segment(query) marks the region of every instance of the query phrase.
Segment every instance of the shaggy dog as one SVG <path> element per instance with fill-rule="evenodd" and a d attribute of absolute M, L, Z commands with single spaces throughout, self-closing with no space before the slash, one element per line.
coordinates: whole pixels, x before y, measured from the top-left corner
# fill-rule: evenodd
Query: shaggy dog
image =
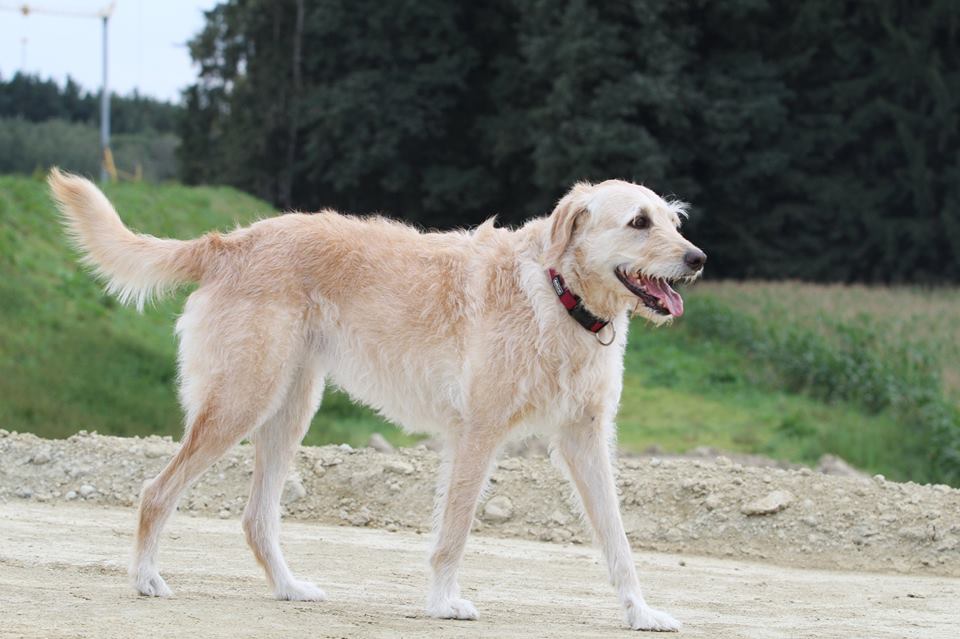
<path fill-rule="evenodd" d="M 630 309 L 658 325 L 682 314 L 684 304 L 669 282 L 696 278 L 707 256 L 679 234 L 683 205 L 663 199 L 645 187 L 621 181 L 574 185 L 548 217 L 531 220 L 518 230 L 497 229 L 491 220 L 470 231 L 424 233 L 388 219 L 350 217 L 327 211 L 312 215 L 290 213 L 224 234 L 210 233 L 194 240 L 159 239 L 127 230 L 107 198 L 89 181 L 53 170 L 48 180 L 68 231 L 111 293 L 140 307 L 153 297 L 188 282 L 199 282 L 178 321 L 180 394 L 187 422 L 179 450 L 157 477 L 143 486 L 131 572 L 132 585 L 143 595 L 167 596 L 172 593 L 158 572 L 156 557 L 160 533 L 185 489 L 243 437 L 256 444 L 251 494 L 241 521 L 248 541 L 278 599 L 320 601 L 326 596 L 318 586 L 293 576 L 279 545 L 279 500 L 287 469 L 330 382 L 412 432 L 441 435 L 446 445 L 438 493 L 427 612 L 438 618 L 476 619 L 477 609 L 460 595 L 457 575 L 478 500 L 500 446 L 510 434 L 538 432 L 550 439 L 554 460 L 566 471 L 581 500 L 632 629 L 677 631 L 681 624 L 644 601 L 620 516 L 611 460 Z"/>

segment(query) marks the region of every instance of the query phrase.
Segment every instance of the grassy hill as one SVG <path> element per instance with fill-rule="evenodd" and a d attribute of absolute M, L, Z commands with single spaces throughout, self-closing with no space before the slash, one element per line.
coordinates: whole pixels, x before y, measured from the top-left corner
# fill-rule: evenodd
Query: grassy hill
<path fill-rule="evenodd" d="M 950 480 L 951 464 L 960 465 L 956 402 L 960 389 L 956 368 L 960 318 L 960 294 L 956 290 L 936 291 L 811 286 L 798 284 L 702 284 L 687 291 L 688 314 L 673 327 L 654 329 L 637 321 L 631 333 L 619 426 L 621 447 L 638 450 L 654 444 L 674 452 L 703 444 L 812 463 L 823 452 L 837 453 L 858 465 L 894 478 Z M 117 304 L 78 264 L 60 229 L 43 183 L 33 178 L 0 177 L 0 427 L 62 438 L 82 429 L 122 435 L 159 433 L 180 436 L 181 416 L 175 394 L 175 345 L 172 328 L 184 294 L 148 309 L 143 315 Z M 126 222 L 138 230 L 162 236 L 191 237 L 212 229 L 225 229 L 270 212 L 269 205 L 231 189 L 119 183 L 106 189 Z M 413 440 L 337 393 L 329 393 L 308 435 L 307 443 L 347 442 L 361 446 L 375 430 L 399 444 Z"/>

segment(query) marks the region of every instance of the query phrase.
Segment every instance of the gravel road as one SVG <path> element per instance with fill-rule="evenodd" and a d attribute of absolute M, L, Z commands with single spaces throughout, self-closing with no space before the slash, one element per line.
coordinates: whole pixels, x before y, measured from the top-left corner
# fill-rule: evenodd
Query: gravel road
<path fill-rule="evenodd" d="M 345 447 L 302 448 L 285 486 L 283 541 L 295 571 L 318 582 L 331 597 L 323 605 L 273 602 L 240 532 L 239 521 L 252 468 L 252 447 L 241 445 L 212 468 L 186 496 L 161 548 L 161 567 L 178 596 L 169 602 L 139 598 L 127 587 L 124 568 L 133 530 L 135 497 L 143 480 L 155 474 L 177 446 L 166 438 L 116 438 L 83 433 L 62 441 L 0 431 L 0 637 L 93 637 L 180 636 L 465 637 L 604 636 L 624 633 L 617 604 L 562 478 L 545 458 L 501 459 L 474 525 L 463 576 L 465 591 L 482 612 L 478 623 L 437 622 L 420 614 L 426 579 L 425 556 L 437 455 L 424 447 L 387 452 Z M 651 604 L 669 610 L 685 623 L 684 635 L 695 637 L 955 637 L 960 620 L 960 491 L 948 487 L 894 483 L 879 477 L 835 477 L 800 468 L 749 467 L 723 457 L 709 459 L 622 458 L 617 479 L 625 523 Z"/>

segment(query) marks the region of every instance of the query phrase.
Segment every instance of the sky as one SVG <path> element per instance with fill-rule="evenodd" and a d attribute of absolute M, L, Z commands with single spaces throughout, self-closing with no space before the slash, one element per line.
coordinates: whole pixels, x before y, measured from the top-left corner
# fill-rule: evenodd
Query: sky
<path fill-rule="evenodd" d="M 217 0 L 116 0 L 108 31 L 108 72 L 111 91 L 125 94 L 137 89 L 140 93 L 165 100 L 179 101 L 181 90 L 194 81 L 197 72 L 191 62 L 185 43 L 204 26 L 203 13 L 217 4 Z M 21 70 L 63 83 L 69 74 L 86 90 L 99 90 L 102 78 L 101 53 L 102 23 L 95 15 L 111 3 L 107 0 L 0 0 L 0 77 L 8 79 Z M 45 13 L 44 10 L 93 14 L 93 17 L 70 17 Z M 25 4 L 35 9 L 25 18 L 18 9 Z"/>

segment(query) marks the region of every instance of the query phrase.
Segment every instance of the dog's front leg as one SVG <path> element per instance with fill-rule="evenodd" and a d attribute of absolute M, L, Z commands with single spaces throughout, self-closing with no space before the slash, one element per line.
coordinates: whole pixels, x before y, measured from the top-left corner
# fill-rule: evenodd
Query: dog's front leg
<path fill-rule="evenodd" d="M 477 612 L 471 601 L 461 598 L 457 577 L 467 538 L 474 519 L 477 501 L 485 483 L 496 448 L 496 442 L 493 437 L 461 433 L 456 437 L 452 437 L 444 453 L 446 457 L 439 479 L 435 517 L 435 532 L 434 547 L 430 556 L 431 580 L 427 606 L 427 613 L 433 617 L 472 620 L 477 619 Z"/>
<path fill-rule="evenodd" d="M 617 591 L 625 609 L 627 623 L 634 630 L 677 631 L 682 625 L 668 614 L 649 607 L 643 598 L 627 538 L 623 527 L 610 459 L 609 435 L 614 427 L 601 425 L 599 418 L 588 419 L 565 428 L 558 437 L 556 448 L 581 499 L 585 513 L 591 524 L 606 560 L 611 581 Z"/>

